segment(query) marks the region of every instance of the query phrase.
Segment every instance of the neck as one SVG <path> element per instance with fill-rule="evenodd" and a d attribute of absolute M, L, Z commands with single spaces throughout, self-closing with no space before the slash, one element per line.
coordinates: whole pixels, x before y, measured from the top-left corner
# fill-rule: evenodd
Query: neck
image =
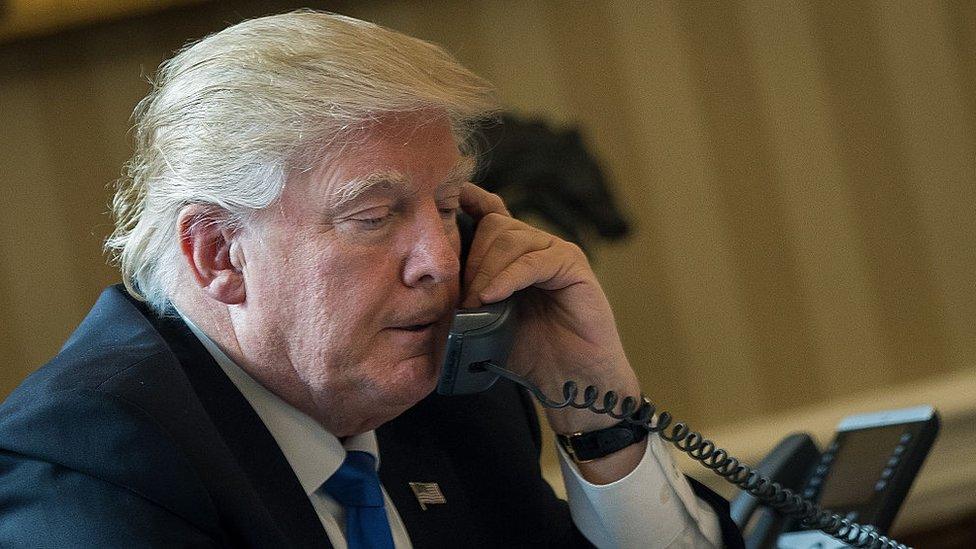
<path fill-rule="evenodd" d="M 172 297 L 171 301 L 183 316 L 189 320 L 212 340 L 237 364 L 243 364 L 243 355 L 227 306 L 223 304 L 214 302 L 204 296 L 195 296 L 183 294 Z"/>

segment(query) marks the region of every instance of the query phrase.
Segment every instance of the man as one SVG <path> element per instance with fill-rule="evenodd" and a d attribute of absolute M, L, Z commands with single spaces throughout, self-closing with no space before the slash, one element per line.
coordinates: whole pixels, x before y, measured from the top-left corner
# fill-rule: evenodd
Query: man
<path fill-rule="evenodd" d="M 660 440 L 651 436 L 578 464 L 562 452 L 570 509 L 556 499 L 538 471 L 538 425 L 526 396 L 506 383 L 476 397 L 432 397 L 451 311 L 519 295 L 520 324 L 509 364 L 553 396 L 567 378 L 637 396 L 641 389 L 623 351 L 607 301 L 580 249 L 511 218 L 500 199 L 466 182 L 473 167 L 469 128 L 496 109 L 490 88 L 435 46 L 351 18 L 305 11 L 244 22 L 192 45 L 162 66 L 154 91 L 137 107 L 137 149 L 114 202 L 118 228 L 107 244 L 116 253 L 128 291 L 110 287 L 55 359 L 28 379 L 0 409 L 0 546 L 281 546 L 312 547 L 703 546 L 741 543 L 719 499 L 678 475 Z M 546 411 L 556 433 L 601 433 L 616 421 L 585 411 Z M 478 222 L 466 265 L 460 265 L 459 211 Z"/>

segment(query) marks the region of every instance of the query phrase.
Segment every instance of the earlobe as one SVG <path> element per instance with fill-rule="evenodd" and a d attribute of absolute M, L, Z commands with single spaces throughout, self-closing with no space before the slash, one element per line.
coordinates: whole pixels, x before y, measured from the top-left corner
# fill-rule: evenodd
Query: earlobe
<path fill-rule="evenodd" d="M 243 269 L 244 255 L 236 234 L 226 226 L 226 220 L 221 211 L 207 206 L 193 204 L 187 206 L 182 210 L 178 219 L 181 253 L 196 283 L 205 294 L 222 303 L 229 305 L 236 305 L 244 302 L 246 295 Z"/>

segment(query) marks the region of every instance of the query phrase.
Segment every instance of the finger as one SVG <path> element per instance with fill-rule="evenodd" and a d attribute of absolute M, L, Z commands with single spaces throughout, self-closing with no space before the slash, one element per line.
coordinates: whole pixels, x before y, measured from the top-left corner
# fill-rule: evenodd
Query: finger
<path fill-rule="evenodd" d="M 507 298 L 515 292 L 532 286 L 546 290 L 559 290 L 581 281 L 581 277 L 575 276 L 571 259 L 567 254 L 559 252 L 554 246 L 522 255 L 493 277 L 487 287 L 479 292 L 478 299 L 483 303 L 493 303 Z"/>
<path fill-rule="evenodd" d="M 508 217 L 512 216 L 505 205 L 503 200 L 497 194 L 491 193 L 471 183 L 466 183 L 462 186 L 459 198 L 461 209 L 477 221 L 491 213 L 502 215 Z"/>
<path fill-rule="evenodd" d="M 496 213 L 489 213 L 479 221 L 468 253 L 467 260 L 462 278 L 464 290 L 469 288 L 473 279 L 480 270 L 486 254 L 495 244 L 495 240 L 501 235 L 507 232 L 519 232 L 528 235 L 542 235 L 546 241 L 552 241 L 555 237 L 519 220 Z"/>
<path fill-rule="evenodd" d="M 482 218 L 476 226 L 474 237 L 470 246 L 462 278 L 464 289 L 468 288 L 472 280 L 478 271 L 485 255 L 492 246 L 496 238 L 504 232 L 506 228 L 512 226 L 513 218 L 503 216 L 499 214 L 489 214 Z"/>
<path fill-rule="evenodd" d="M 466 286 L 466 298 L 463 302 L 465 306 L 479 306 L 478 294 L 501 272 L 515 261 L 528 254 L 549 248 L 553 245 L 554 237 L 540 231 L 532 229 L 516 227 L 499 233 L 481 259 L 469 282 Z"/>

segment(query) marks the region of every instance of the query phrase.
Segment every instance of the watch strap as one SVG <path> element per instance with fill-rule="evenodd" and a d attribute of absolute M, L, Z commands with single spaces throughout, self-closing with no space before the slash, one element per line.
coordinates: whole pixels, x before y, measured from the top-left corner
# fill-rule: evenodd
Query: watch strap
<path fill-rule="evenodd" d="M 557 434 L 557 440 L 569 456 L 577 463 L 583 463 L 604 457 L 645 439 L 648 433 L 647 429 L 643 424 L 635 423 L 625 419 L 607 428 L 586 432 L 579 432 L 568 435 Z M 646 397 L 642 397 L 641 405 L 631 417 L 637 419 L 643 408 L 650 405 Z"/>

